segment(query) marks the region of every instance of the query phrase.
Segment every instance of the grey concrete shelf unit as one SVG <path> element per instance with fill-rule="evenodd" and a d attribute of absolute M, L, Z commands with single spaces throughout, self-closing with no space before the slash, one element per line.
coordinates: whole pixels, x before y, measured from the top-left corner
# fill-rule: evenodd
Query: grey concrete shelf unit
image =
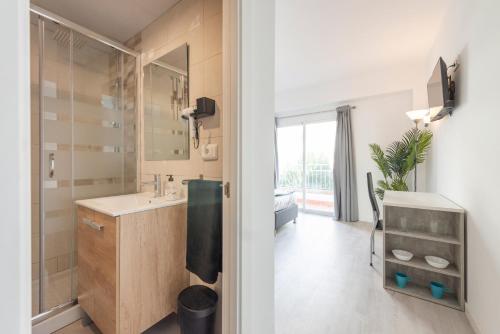
<path fill-rule="evenodd" d="M 464 257 L 465 251 L 465 235 L 464 220 L 465 210 L 439 194 L 430 193 L 386 191 L 383 203 L 384 213 L 384 252 L 383 256 L 384 288 L 456 309 L 464 311 L 465 271 Z M 449 290 L 441 300 L 432 297 L 429 286 L 431 281 L 437 281 L 443 283 Z M 449 267 L 442 269 L 436 268 L 428 264 L 423 258 L 428 255 L 437 256 L 450 261 Z M 394 276 L 396 272 L 405 272 L 412 280 L 405 288 L 401 288 L 396 285 Z M 396 258 L 392 253 L 392 249 L 401 249 L 413 253 L 414 257 L 409 261 L 403 261 Z"/>

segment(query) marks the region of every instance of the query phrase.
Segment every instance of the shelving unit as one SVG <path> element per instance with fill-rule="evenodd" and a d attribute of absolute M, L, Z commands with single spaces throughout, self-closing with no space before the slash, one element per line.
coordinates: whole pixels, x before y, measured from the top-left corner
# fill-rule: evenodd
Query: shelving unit
<path fill-rule="evenodd" d="M 413 238 L 425 240 L 436 241 L 440 242 L 460 245 L 460 241 L 454 236 L 435 234 L 426 233 L 420 232 L 408 232 L 402 231 L 395 229 L 387 229 L 385 233 L 388 234 L 396 235 Z"/>
<path fill-rule="evenodd" d="M 461 308 L 455 295 L 446 294 L 443 298 L 439 300 L 432 297 L 428 290 L 428 288 L 409 283 L 407 287 L 403 289 L 399 288 L 394 282 L 395 281 L 390 280 L 385 288 L 392 290 L 415 297 L 428 301 L 449 307 L 457 309 Z"/>
<path fill-rule="evenodd" d="M 409 261 L 400 260 L 395 257 L 391 254 L 386 254 L 386 261 L 389 262 L 398 264 L 415 268 L 425 270 L 442 274 L 456 277 L 460 277 L 460 273 L 457 268 L 454 264 L 450 264 L 447 268 L 441 269 L 431 266 L 422 258 L 413 258 Z"/>
<path fill-rule="evenodd" d="M 464 210 L 451 201 L 440 195 L 432 193 L 404 192 L 386 191 L 384 199 L 384 255 L 383 267 L 384 275 L 384 288 L 452 308 L 464 310 L 464 290 L 465 285 L 464 274 L 464 239 Z M 431 281 L 440 281 L 450 290 L 443 299 L 436 299 L 432 297 L 429 286 Z M 427 255 L 439 256 L 446 259 L 451 263 L 447 268 L 441 269 L 430 266 L 423 257 Z M 412 280 L 405 288 L 399 288 L 394 281 L 394 275 L 397 271 L 406 273 Z M 392 249 L 402 249 L 412 252 L 415 256 L 409 261 L 398 260 L 392 253 Z"/>

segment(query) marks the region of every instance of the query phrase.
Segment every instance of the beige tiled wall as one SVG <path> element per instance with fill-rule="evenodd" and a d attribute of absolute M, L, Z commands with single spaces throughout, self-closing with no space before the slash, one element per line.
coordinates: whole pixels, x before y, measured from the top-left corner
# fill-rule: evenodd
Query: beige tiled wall
<path fill-rule="evenodd" d="M 163 55 L 185 43 L 189 44 L 189 87 L 190 105 L 195 105 L 196 98 L 205 96 L 216 100 L 216 115 L 203 119 L 203 124 L 200 135 L 200 146 L 207 143 L 218 143 L 218 161 L 203 161 L 200 155 L 200 149 L 194 149 L 191 142 L 190 160 L 165 161 L 141 161 L 141 181 L 151 181 L 153 174 L 173 174 L 176 181 L 180 185 L 180 180 L 188 178 L 198 178 L 201 173 L 207 179 L 222 180 L 222 119 L 223 115 L 222 106 L 222 0 L 182 0 L 147 27 L 137 36 L 133 40 L 134 47 L 142 52 L 144 64 Z M 144 186 L 142 190 L 151 190 L 151 186 Z M 141 147 L 141 156 L 144 157 L 144 147 Z"/>

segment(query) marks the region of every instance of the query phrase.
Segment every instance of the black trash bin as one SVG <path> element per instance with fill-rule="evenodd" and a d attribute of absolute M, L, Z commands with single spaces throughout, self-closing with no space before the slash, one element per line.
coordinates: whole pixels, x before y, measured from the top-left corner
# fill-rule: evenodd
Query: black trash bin
<path fill-rule="evenodd" d="M 218 296 L 216 292 L 206 286 L 198 285 L 194 285 L 183 290 L 178 297 L 178 317 L 181 334 L 213 334 L 214 332 L 215 313 L 217 308 Z"/>

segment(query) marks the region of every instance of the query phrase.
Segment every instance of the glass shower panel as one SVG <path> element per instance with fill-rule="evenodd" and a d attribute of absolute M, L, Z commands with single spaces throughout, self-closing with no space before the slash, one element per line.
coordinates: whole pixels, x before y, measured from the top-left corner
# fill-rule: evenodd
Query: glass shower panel
<path fill-rule="evenodd" d="M 72 279 L 74 252 L 74 228 L 72 184 L 73 180 L 72 157 L 73 136 L 72 121 L 73 117 L 72 106 L 71 50 L 70 45 L 72 37 L 71 31 L 62 26 L 45 20 L 43 26 L 43 47 L 41 65 L 41 92 L 42 96 L 41 115 L 42 128 L 40 128 L 42 141 L 40 144 L 42 157 L 40 171 L 43 179 L 40 203 L 43 209 L 41 217 L 40 231 L 43 237 L 43 249 L 44 263 L 42 272 L 41 311 L 45 311 L 72 300 Z"/>
<path fill-rule="evenodd" d="M 74 134 L 75 144 L 74 151 L 75 191 L 75 199 L 98 197 L 120 194 L 124 192 L 123 135 L 123 115 L 121 99 L 122 84 L 120 79 L 121 69 L 121 60 L 120 53 L 114 49 L 75 32 L 74 65 Z"/>
<path fill-rule="evenodd" d="M 31 87 L 30 91 L 31 95 L 31 150 L 32 154 L 31 169 L 32 184 L 31 189 L 31 202 L 32 218 L 31 217 L 32 244 L 32 315 L 39 314 L 39 295 L 40 291 L 39 287 L 40 281 L 40 228 L 39 183 L 39 177 L 40 173 L 39 162 L 39 102 L 39 57 L 40 53 L 39 38 L 39 21 L 37 16 L 32 14 L 30 18 L 30 71 Z"/>
<path fill-rule="evenodd" d="M 74 141 L 74 163 L 73 167 L 74 175 L 74 200 L 124 194 L 136 191 L 135 118 L 135 57 L 126 58 L 122 52 L 75 32 L 73 32 L 73 97 L 74 119 L 73 125 Z M 73 295 L 76 296 L 76 283 L 73 287 Z"/>
<path fill-rule="evenodd" d="M 153 105 L 152 82 L 152 66 L 145 66 L 143 69 L 143 74 L 144 78 L 143 83 L 143 107 L 144 111 L 143 122 L 145 124 L 153 124 Z M 143 126 L 144 135 L 144 156 L 147 161 L 153 160 L 154 154 L 153 127 Z"/>
<path fill-rule="evenodd" d="M 123 149 L 124 187 L 124 193 L 132 193 L 136 192 L 138 188 L 137 181 L 137 166 L 138 162 L 137 157 L 137 131 L 136 127 L 137 121 L 137 103 L 136 99 L 137 93 L 137 61 L 136 57 L 123 53 L 121 54 L 122 62 L 121 79 L 122 89 L 121 98 L 123 118 Z"/>
<path fill-rule="evenodd" d="M 137 136 L 136 131 L 137 114 L 136 109 L 136 58 L 64 27 L 54 22 L 33 16 L 31 28 L 32 146 L 32 180 L 32 220 L 33 316 L 74 301 L 77 295 L 76 216 L 74 201 L 78 199 L 98 197 L 136 192 L 137 188 L 136 179 L 137 166 L 136 151 Z"/>

